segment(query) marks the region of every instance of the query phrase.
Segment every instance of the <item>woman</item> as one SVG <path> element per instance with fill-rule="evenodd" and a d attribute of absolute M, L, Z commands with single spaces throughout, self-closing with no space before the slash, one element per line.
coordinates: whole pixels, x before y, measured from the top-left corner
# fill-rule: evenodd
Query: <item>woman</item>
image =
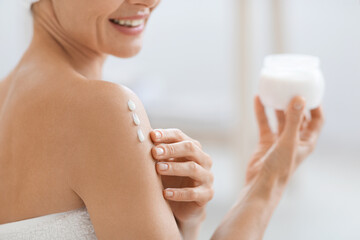
<path fill-rule="evenodd" d="M 31 44 L 16 67 L 0 84 L 1 122 L 0 195 L 0 239 L 196 239 L 200 225 L 205 217 L 205 205 L 213 197 L 211 165 L 211 157 L 202 151 L 200 143 L 176 129 L 161 129 L 153 131 L 141 102 L 131 90 L 113 83 L 100 80 L 103 63 L 108 54 L 124 58 L 136 55 L 141 48 L 143 31 L 149 16 L 161 0 L 42 0 L 32 5 L 34 24 L 34 34 Z M 278 110 L 279 132 L 271 133 L 261 101 L 256 97 L 255 105 L 260 131 L 259 148 L 250 162 L 247 174 L 247 183 L 240 198 L 215 232 L 213 239 L 260 239 L 289 179 L 296 168 L 314 148 L 323 120 L 321 109 L 312 110 L 312 120 L 304 119 L 304 100 L 296 96 L 285 113 Z"/>

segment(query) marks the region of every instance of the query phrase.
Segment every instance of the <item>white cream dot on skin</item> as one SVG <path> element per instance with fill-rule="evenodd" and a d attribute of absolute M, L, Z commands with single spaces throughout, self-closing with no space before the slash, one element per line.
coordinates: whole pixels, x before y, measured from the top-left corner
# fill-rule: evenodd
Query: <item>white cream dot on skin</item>
<path fill-rule="evenodd" d="M 133 123 L 134 121 L 135 125 L 139 126 L 137 125 L 140 125 L 140 120 L 137 114 L 135 113 L 132 114 L 133 119 Z"/>
<path fill-rule="evenodd" d="M 138 129 L 137 133 L 139 141 L 142 142 L 145 140 L 145 137 L 141 129 Z"/>
<path fill-rule="evenodd" d="M 131 100 L 129 100 L 128 103 L 128 107 L 130 111 L 134 111 L 136 108 L 136 104 Z"/>
<path fill-rule="evenodd" d="M 264 105 L 279 110 L 285 110 L 293 97 L 300 96 L 304 98 L 306 102 L 306 109 L 313 109 L 317 107 L 321 104 L 324 93 L 325 83 L 320 67 L 320 62 L 319 58 L 313 56 L 292 54 L 280 54 L 278 55 L 270 55 L 265 58 L 264 65 L 260 75 L 259 94 L 261 100 Z"/>

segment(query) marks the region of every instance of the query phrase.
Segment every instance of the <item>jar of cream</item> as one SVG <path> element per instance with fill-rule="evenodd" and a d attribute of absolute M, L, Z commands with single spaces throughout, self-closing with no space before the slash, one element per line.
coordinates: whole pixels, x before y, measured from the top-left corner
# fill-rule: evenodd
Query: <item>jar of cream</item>
<path fill-rule="evenodd" d="M 321 104 L 324 93 L 325 85 L 323 75 L 320 69 L 320 61 L 318 57 L 306 55 L 290 54 L 279 54 L 275 55 L 270 55 L 265 58 L 263 69 L 261 70 L 259 88 L 259 96 L 264 105 L 279 110 L 285 110 L 291 99 L 296 96 L 302 96 L 306 101 L 306 109 L 310 110 L 316 108 Z"/>

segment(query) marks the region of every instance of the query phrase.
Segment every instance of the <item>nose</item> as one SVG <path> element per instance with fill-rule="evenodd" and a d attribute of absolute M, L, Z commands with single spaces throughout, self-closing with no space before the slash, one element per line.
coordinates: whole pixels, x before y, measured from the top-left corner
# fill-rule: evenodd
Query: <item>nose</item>
<path fill-rule="evenodd" d="M 149 8 L 153 8 L 157 6 L 159 4 L 160 0 L 128 0 L 129 3 L 135 5 L 141 5 L 145 6 Z"/>

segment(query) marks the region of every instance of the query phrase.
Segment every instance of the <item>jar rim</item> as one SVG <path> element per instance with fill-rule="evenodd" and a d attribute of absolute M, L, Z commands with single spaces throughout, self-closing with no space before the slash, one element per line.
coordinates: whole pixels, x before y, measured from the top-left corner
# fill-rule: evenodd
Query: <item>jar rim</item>
<path fill-rule="evenodd" d="M 269 68 L 280 68 L 293 69 L 304 68 L 308 69 L 310 68 L 312 69 L 321 67 L 320 66 L 320 60 L 318 57 L 310 55 L 300 54 L 272 54 L 267 56 L 266 55 L 264 62 L 264 67 Z"/>

